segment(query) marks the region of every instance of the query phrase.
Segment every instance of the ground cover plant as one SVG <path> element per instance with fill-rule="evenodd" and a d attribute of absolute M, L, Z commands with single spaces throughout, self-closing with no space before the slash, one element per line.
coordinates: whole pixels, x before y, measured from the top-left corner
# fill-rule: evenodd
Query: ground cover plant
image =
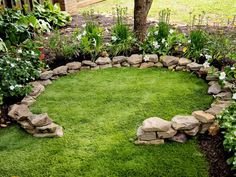
<path fill-rule="evenodd" d="M 182 72 L 174 72 L 164 69 L 148 69 L 142 70 L 129 68 L 127 69 L 111 69 L 95 71 L 83 71 L 77 74 L 67 76 L 58 80 L 52 85 L 48 86 L 45 93 L 40 96 L 36 104 L 31 108 L 34 113 L 48 112 L 50 116 L 64 127 L 65 135 L 63 138 L 55 139 L 37 139 L 20 130 L 19 126 L 14 126 L 7 129 L 0 129 L 0 154 L 1 158 L 0 165 L 0 169 L 2 177 L 9 176 L 74 176 L 147 176 L 159 174 L 161 176 L 208 176 L 207 163 L 204 157 L 199 150 L 194 139 L 189 141 L 185 144 L 174 143 L 174 142 L 158 146 L 137 146 L 133 144 L 133 140 L 136 130 L 139 125 L 146 117 L 155 116 L 159 116 L 168 119 L 177 114 L 190 114 L 193 110 L 204 109 L 208 107 L 212 101 L 211 97 L 207 95 L 207 84 L 202 80 L 193 75 Z"/>

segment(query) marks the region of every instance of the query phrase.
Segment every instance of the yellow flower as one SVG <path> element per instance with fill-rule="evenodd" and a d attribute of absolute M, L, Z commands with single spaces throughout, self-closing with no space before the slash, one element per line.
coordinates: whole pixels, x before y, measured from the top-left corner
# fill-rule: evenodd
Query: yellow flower
<path fill-rule="evenodd" d="M 187 47 L 184 47 L 182 51 L 185 53 L 188 49 Z"/>

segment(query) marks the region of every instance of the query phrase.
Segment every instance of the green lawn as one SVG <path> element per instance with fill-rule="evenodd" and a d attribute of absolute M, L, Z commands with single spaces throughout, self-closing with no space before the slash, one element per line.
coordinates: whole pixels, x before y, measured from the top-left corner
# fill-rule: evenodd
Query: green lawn
<path fill-rule="evenodd" d="M 7 177 L 15 176 L 24 177 L 75 177 L 79 176 L 88 177 L 108 177 L 106 176 L 133 177 L 208 177 L 208 165 L 203 155 L 200 151 L 195 140 L 191 140 L 184 144 L 169 142 L 163 145 L 153 146 L 137 146 L 133 144 L 132 140 L 135 136 L 137 127 L 141 124 L 144 119 L 153 116 L 159 116 L 163 118 L 170 119 L 177 114 L 190 114 L 195 110 L 207 108 L 212 101 L 212 97 L 207 95 L 207 84 L 202 80 L 191 74 L 182 72 L 173 72 L 163 69 L 106 69 L 108 70 L 90 71 L 82 72 L 61 78 L 48 87 L 45 92 L 38 99 L 37 103 L 32 108 L 32 112 L 37 113 L 48 112 L 51 118 L 64 127 L 65 136 L 57 139 L 41 139 L 35 138 L 21 130 L 18 126 L 13 126 L 7 129 L 0 129 L 0 177 Z"/>
<path fill-rule="evenodd" d="M 227 21 L 228 16 L 231 16 L 236 15 L 236 1 L 234 0 L 180 0 L 153 0 L 153 3 L 152 8 L 150 12 L 150 17 L 158 18 L 158 12 L 163 9 L 168 8 L 172 9 L 171 21 L 177 23 L 188 23 L 189 21 L 189 12 L 193 12 L 194 14 L 198 14 L 204 11 L 212 18 L 211 22 L 223 20 Z M 79 9 L 79 11 L 82 11 L 87 10 L 91 8 L 95 10 L 95 12 L 104 13 L 111 13 L 112 11 L 112 7 L 114 7 L 117 5 L 128 7 L 129 11 L 129 14 L 133 14 L 134 0 L 105 0 L 105 1 L 88 7 Z"/>

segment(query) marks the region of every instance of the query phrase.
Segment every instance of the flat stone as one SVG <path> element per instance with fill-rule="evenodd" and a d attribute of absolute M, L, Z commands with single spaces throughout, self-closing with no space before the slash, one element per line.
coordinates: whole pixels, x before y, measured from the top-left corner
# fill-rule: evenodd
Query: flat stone
<path fill-rule="evenodd" d="M 177 132 L 177 131 L 172 128 L 171 127 L 168 131 L 164 132 L 157 132 L 157 137 L 163 139 L 170 138 L 174 136 Z"/>
<path fill-rule="evenodd" d="M 150 132 L 152 131 L 149 132 L 143 131 L 141 126 L 140 126 L 137 131 L 137 135 L 138 139 L 142 141 L 153 140 L 157 139 L 156 132 Z"/>
<path fill-rule="evenodd" d="M 25 120 L 32 115 L 32 114 L 29 109 L 27 105 L 26 104 L 22 104 L 18 105 L 19 104 L 14 104 L 14 105 L 10 107 L 10 109 L 8 113 L 8 116 L 17 121 L 21 121 Z"/>
<path fill-rule="evenodd" d="M 187 68 L 191 70 L 192 71 L 199 71 L 202 66 L 202 64 L 198 64 L 198 63 L 193 62 L 188 64 L 187 63 Z"/>
<path fill-rule="evenodd" d="M 68 68 L 68 70 L 79 70 L 81 67 L 81 62 L 69 62 L 71 63 L 67 63 L 66 65 Z"/>
<path fill-rule="evenodd" d="M 185 68 L 185 66 L 176 66 L 175 70 L 178 71 L 183 71 Z"/>
<path fill-rule="evenodd" d="M 187 140 L 187 136 L 183 133 L 177 133 L 176 135 L 171 138 L 170 139 L 170 140 L 181 143 L 185 143 Z"/>
<path fill-rule="evenodd" d="M 179 61 L 179 58 L 172 56 L 161 56 L 160 59 L 162 62 L 164 66 L 168 67 L 172 65 L 177 65 Z"/>
<path fill-rule="evenodd" d="M 219 99 L 227 101 L 228 100 L 232 100 L 232 93 L 230 92 L 222 92 L 220 93 L 216 95 L 215 94 L 215 98 L 219 98 Z"/>
<path fill-rule="evenodd" d="M 90 60 L 83 60 L 82 63 L 82 65 L 88 66 L 95 67 L 98 65 Z"/>
<path fill-rule="evenodd" d="M 185 130 L 184 133 L 190 136 L 196 136 L 199 131 L 199 126 L 196 126 L 196 127 L 190 130 Z"/>
<path fill-rule="evenodd" d="M 90 66 L 83 66 L 79 69 L 82 71 L 90 70 Z"/>
<path fill-rule="evenodd" d="M 25 96 L 22 100 L 21 103 L 23 104 L 27 104 L 25 105 L 29 106 L 36 102 L 36 101 L 33 97 L 28 95 L 29 96 Z"/>
<path fill-rule="evenodd" d="M 193 116 L 188 116 L 176 115 L 178 116 L 174 116 L 172 119 L 172 127 L 176 130 L 190 130 L 200 125 L 200 122 Z"/>
<path fill-rule="evenodd" d="M 100 69 L 112 68 L 112 64 L 105 64 L 103 65 L 99 65 Z"/>
<path fill-rule="evenodd" d="M 53 71 L 53 75 L 57 76 L 58 74 L 60 76 L 68 74 L 67 73 L 68 67 L 66 66 L 62 66 L 55 68 Z"/>
<path fill-rule="evenodd" d="M 99 57 L 95 62 L 96 64 L 101 65 L 111 64 L 111 59 L 108 57 Z"/>
<path fill-rule="evenodd" d="M 127 62 L 123 62 L 122 61 L 121 66 L 126 67 L 130 67 L 130 64 Z"/>
<path fill-rule="evenodd" d="M 164 67 L 162 66 L 164 65 L 160 62 L 156 62 L 158 63 L 155 63 L 153 67 L 160 68 Z"/>
<path fill-rule="evenodd" d="M 153 131 L 164 132 L 168 131 L 171 127 L 171 122 L 157 117 L 153 117 L 149 118 L 143 121 L 143 123 L 142 130 L 147 131 Z"/>
<path fill-rule="evenodd" d="M 59 125 L 54 133 L 37 133 L 33 134 L 34 137 L 43 138 L 49 138 L 58 137 L 62 137 L 64 133 L 63 132 L 63 128 L 60 126 Z"/>
<path fill-rule="evenodd" d="M 138 145 L 155 145 L 164 144 L 164 139 L 157 139 L 155 140 L 145 141 L 139 140 L 135 141 L 135 144 Z"/>
<path fill-rule="evenodd" d="M 213 124 L 211 123 L 205 123 L 204 125 L 204 123 L 200 125 L 200 129 L 199 132 L 200 134 L 204 134 L 208 131 L 209 127 Z"/>
<path fill-rule="evenodd" d="M 154 65 L 154 63 L 152 62 L 144 62 L 146 63 L 142 63 L 140 67 L 141 69 L 153 67 Z"/>
<path fill-rule="evenodd" d="M 44 86 L 46 86 L 52 84 L 52 81 L 48 79 L 49 80 L 45 80 L 39 81 L 37 82 Z"/>
<path fill-rule="evenodd" d="M 33 115 L 32 114 L 29 118 L 30 123 L 34 126 L 38 127 L 42 127 L 48 125 L 52 123 L 52 120 L 48 117 L 47 113 L 43 113 L 45 114 Z"/>
<path fill-rule="evenodd" d="M 225 108 L 223 108 L 219 106 L 214 106 L 212 107 L 205 111 L 205 112 L 213 115 L 216 116 L 220 114 L 221 114 L 224 109 Z"/>
<path fill-rule="evenodd" d="M 212 108 L 214 106 L 218 106 L 224 108 L 224 109 L 229 107 L 233 102 L 234 101 L 225 101 L 221 100 L 217 100 L 211 104 Z"/>
<path fill-rule="evenodd" d="M 221 92 L 222 90 L 220 85 L 218 84 L 220 83 L 215 82 L 217 83 L 212 84 L 208 89 L 208 94 L 217 94 Z"/>
<path fill-rule="evenodd" d="M 180 58 L 178 62 L 179 65 L 181 66 L 185 66 L 192 62 L 191 60 L 184 58 Z"/>
<path fill-rule="evenodd" d="M 146 54 L 145 57 L 147 57 L 149 62 L 157 63 L 159 59 L 158 60 L 158 55 L 156 54 Z"/>
<path fill-rule="evenodd" d="M 121 64 L 119 63 L 117 64 L 113 64 L 113 66 L 111 67 L 117 68 L 121 68 Z"/>
<path fill-rule="evenodd" d="M 210 123 L 214 121 L 215 120 L 215 116 L 214 116 L 211 114 L 205 112 L 201 110 L 197 111 L 194 111 L 192 114 L 196 119 L 202 123 Z"/>
<path fill-rule="evenodd" d="M 131 55 L 131 56 L 127 58 L 127 62 L 132 65 L 134 65 L 142 63 L 143 57 L 142 59 L 142 55 L 135 54 Z"/>
<path fill-rule="evenodd" d="M 45 80 L 50 79 L 53 75 L 53 71 L 46 71 L 40 74 L 40 79 Z"/>
<path fill-rule="evenodd" d="M 119 64 L 126 61 L 127 59 L 127 57 L 123 56 L 115 56 L 114 58 L 113 56 L 112 63 L 115 64 Z"/>
<path fill-rule="evenodd" d="M 41 93 L 45 91 L 45 87 L 41 84 L 38 82 L 31 82 L 30 84 L 33 86 L 32 91 L 29 95 L 30 96 L 34 97 L 32 98 L 37 98 Z"/>
<path fill-rule="evenodd" d="M 209 135 L 213 136 L 217 135 L 220 130 L 220 127 L 218 123 L 216 122 L 214 122 L 208 129 Z"/>
<path fill-rule="evenodd" d="M 59 125 L 58 125 L 54 123 L 51 123 L 45 126 L 40 127 L 36 127 L 36 130 L 40 133 L 54 133 L 55 132 Z"/>

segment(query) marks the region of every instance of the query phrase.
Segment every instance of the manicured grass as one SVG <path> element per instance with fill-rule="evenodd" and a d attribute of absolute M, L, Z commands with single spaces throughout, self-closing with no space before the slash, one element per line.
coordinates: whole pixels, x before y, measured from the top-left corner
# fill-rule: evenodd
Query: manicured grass
<path fill-rule="evenodd" d="M 194 139 L 189 141 L 185 144 L 181 144 L 173 142 L 169 142 L 163 145 L 155 146 L 137 146 L 133 144 L 132 140 L 135 136 L 137 128 L 141 123 L 145 119 L 152 116 L 159 116 L 163 118 L 170 119 L 177 114 L 189 114 L 195 110 L 207 108 L 213 99 L 207 95 L 207 84 L 202 80 L 191 74 L 182 72 L 173 72 L 163 69 L 109 69 L 105 70 L 80 72 L 80 73 L 64 77 L 56 81 L 45 90 L 47 91 L 39 97 L 37 103 L 31 108 L 34 113 L 47 112 L 53 120 L 63 126 L 65 134 L 64 137 L 57 139 L 39 139 L 35 138 L 21 130 L 18 126 L 12 126 L 11 128 L 0 130 L 0 176 L 3 177 L 17 176 L 22 177 L 73 177 L 78 176 L 95 177 L 99 176 L 142 177 L 180 177 L 204 177 L 208 176 L 208 165 L 203 155 L 200 151 Z"/>
<path fill-rule="evenodd" d="M 234 0 L 228 0 L 224 1 L 220 0 L 163 0 L 153 0 L 153 4 L 149 15 L 151 17 L 157 18 L 160 10 L 167 8 L 171 9 L 172 13 L 171 18 L 172 22 L 179 23 L 188 23 L 189 21 L 189 13 L 192 12 L 195 14 L 203 13 L 201 12 L 204 11 L 212 18 L 211 22 L 219 22 L 222 20 L 227 21 L 228 16 L 231 16 L 236 15 L 236 1 Z M 134 0 L 104 0 L 106 1 L 96 4 L 92 5 L 88 7 L 79 9 L 79 11 L 83 11 L 85 10 L 92 9 L 91 8 L 95 10 L 95 12 L 104 13 L 110 13 L 110 15 L 112 11 L 112 7 L 116 7 L 116 5 L 125 6 L 123 7 L 128 7 L 130 16 L 131 15 L 133 15 Z"/>

